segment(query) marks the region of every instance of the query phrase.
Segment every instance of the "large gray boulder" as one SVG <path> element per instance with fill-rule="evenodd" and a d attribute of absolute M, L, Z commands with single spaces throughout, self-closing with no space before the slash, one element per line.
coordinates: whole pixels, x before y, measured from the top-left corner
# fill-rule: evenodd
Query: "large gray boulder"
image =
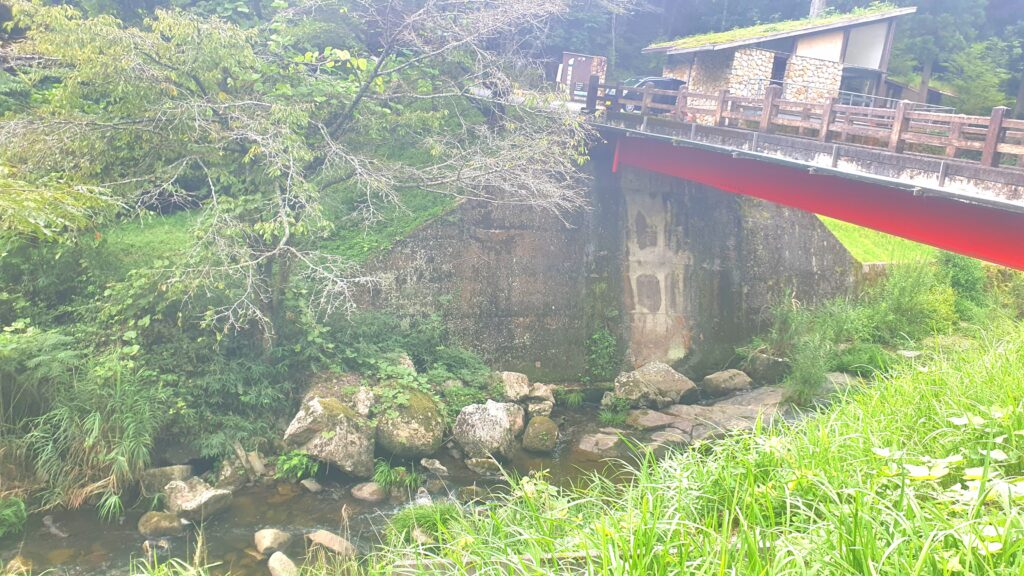
<path fill-rule="evenodd" d="M 169 483 L 164 489 L 167 511 L 194 523 L 200 523 L 226 508 L 232 500 L 232 494 L 230 490 L 213 488 L 197 476 L 184 481 L 175 480 Z"/>
<path fill-rule="evenodd" d="M 375 431 L 369 420 L 337 398 L 315 396 L 306 400 L 285 431 L 284 440 L 289 447 L 302 450 L 311 456 L 329 463 L 341 471 L 360 478 L 367 478 L 373 474 L 375 441 Z"/>
<path fill-rule="evenodd" d="M 378 503 L 383 501 L 388 497 L 388 492 L 380 485 L 375 482 L 365 482 L 352 487 L 351 492 L 352 497 L 358 500 L 371 503 Z"/>
<path fill-rule="evenodd" d="M 713 397 L 722 396 L 742 391 L 749 390 L 753 385 L 752 379 L 745 373 L 739 370 L 733 369 L 729 369 L 708 375 L 702 381 L 700 387 L 703 392 Z"/>
<path fill-rule="evenodd" d="M 428 456 L 437 451 L 440 447 L 445 429 L 445 422 L 437 403 L 427 394 L 417 391 L 409 394 L 407 403 L 390 410 L 378 419 L 376 438 L 379 447 L 397 457 L 404 458 L 414 458 Z"/>
<path fill-rule="evenodd" d="M 555 406 L 554 386 L 540 383 L 535 383 L 531 386 L 530 391 L 524 400 L 528 414 L 532 417 L 537 416 L 550 416 Z"/>
<path fill-rule="evenodd" d="M 523 429 L 525 414 L 521 406 L 510 403 L 497 403 L 489 400 L 484 404 L 475 404 L 464 407 L 458 415 L 453 431 L 455 440 L 471 458 L 484 458 L 493 455 L 511 456 L 516 446 L 516 438 Z"/>
<path fill-rule="evenodd" d="M 610 397 L 623 400 L 631 407 L 641 407 L 660 408 L 677 403 L 685 397 L 691 397 L 698 389 L 693 382 L 664 363 L 658 362 L 651 362 L 634 371 L 621 374 L 616 378 L 614 390 Z"/>
<path fill-rule="evenodd" d="M 743 367 L 745 372 L 759 385 L 767 385 L 779 383 L 788 375 L 791 369 L 790 364 L 787 360 L 771 356 L 761 353 L 754 353 L 747 360 Z"/>
<path fill-rule="evenodd" d="M 576 449 L 578 455 L 585 459 L 603 459 L 621 456 L 622 438 L 621 434 L 610 432 L 601 431 L 601 432 L 586 435 L 580 438 L 579 443 Z"/>
<path fill-rule="evenodd" d="M 512 372 L 500 372 L 499 376 L 501 380 L 505 397 L 508 401 L 517 402 L 526 397 L 530 392 L 530 385 L 528 377 L 524 374 Z"/>
<path fill-rule="evenodd" d="M 310 543 L 310 547 L 319 546 L 331 552 L 335 555 L 342 559 L 348 559 L 355 558 L 357 551 L 354 545 L 344 538 L 336 534 L 321 529 L 308 534 L 307 537 Z"/>

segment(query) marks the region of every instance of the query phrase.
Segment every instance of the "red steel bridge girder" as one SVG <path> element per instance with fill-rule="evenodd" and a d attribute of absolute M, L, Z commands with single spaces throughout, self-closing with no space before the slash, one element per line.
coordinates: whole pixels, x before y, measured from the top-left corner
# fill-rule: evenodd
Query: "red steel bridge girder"
<path fill-rule="evenodd" d="M 617 139 L 613 171 L 628 166 L 696 182 L 726 192 L 749 196 L 833 218 L 1001 265 L 1024 270 L 1024 213 L 932 196 L 918 196 L 908 191 L 866 181 L 850 179 L 828 174 L 812 174 L 806 169 L 692 147 L 674 146 L 668 142 L 635 137 L 621 137 Z"/>

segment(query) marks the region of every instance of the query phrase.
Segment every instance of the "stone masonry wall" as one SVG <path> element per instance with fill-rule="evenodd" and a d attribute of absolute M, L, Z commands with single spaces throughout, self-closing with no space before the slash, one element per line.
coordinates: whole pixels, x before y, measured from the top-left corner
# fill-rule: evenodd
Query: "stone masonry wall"
<path fill-rule="evenodd" d="M 712 52 L 704 52 L 696 54 L 689 83 L 690 91 L 706 94 L 715 94 L 721 90 L 729 87 L 729 76 L 732 66 L 734 52 L 730 51 L 714 51 Z"/>
<path fill-rule="evenodd" d="M 689 82 L 691 63 L 691 58 L 668 55 L 663 68 L 663 77 L 673 78 Z"/>
<path fill-rule="evenodd" d="M 763 98 L 772 73 L 775 53 L 765 50 L 750 48 L 736 50 L 729 79 L 729 90 L 731 94 L 747 97 Z"/>
<path fill-rule="evenodd" d="M 843 69 L 841 63 L 794 55 L 789 58 L 784 78 L 785 84 L 784 99 L 817 103 L 823 103 L 833 97 L 837 97 L 841 82 Z"/>

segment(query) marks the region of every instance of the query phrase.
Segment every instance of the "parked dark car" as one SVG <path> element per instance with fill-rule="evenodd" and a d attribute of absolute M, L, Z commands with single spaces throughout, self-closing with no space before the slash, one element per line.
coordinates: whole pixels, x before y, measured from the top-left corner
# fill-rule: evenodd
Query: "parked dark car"
<path fill-rule="evenodd" d="M 644 78 L 632 78 L 623 82 L 623 99 L 642 101 L 643 95 L 637 90 L 649 86 L 654 89 L 677 91 L 687 83 L 678 79 L 663 77 L 646 77 Z M 652 102 L 665 105 L 674 106 L 677 100 L 676 96 L 658 94 L 652 96 Z M 621 106 L 624 111 L 639 111 L 640 104 L 630 104 Z M 616 88 L 606 90 L 606 97 L 613 97 L 616 93 Z M 652 110 L 652 113 L 666 113 L 666 110 Z M 611 101 L 605 103 L 610 106 Z"/>

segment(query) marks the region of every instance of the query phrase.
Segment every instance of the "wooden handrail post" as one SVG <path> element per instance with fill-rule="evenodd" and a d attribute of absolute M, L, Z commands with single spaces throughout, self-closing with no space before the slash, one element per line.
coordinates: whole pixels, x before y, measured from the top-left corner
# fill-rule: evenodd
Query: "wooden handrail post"
<path fill-rule="evenodd" d="M 647 116 L 649 106 L 651 102 L 652 97 L 650 93 L 651 87 L 650 83 L 643 88 L 643 94 L 640 113 L 641 113 L 641 116 Z"/>
<path fill-rule="evenodd" d="M 830 131 L 834 116 L 833 107 L 836 103 L 837 98 L 833 97 L 828 99 L 825 103 L 822 113 L 821 125 L 818 138 L 822 142 L 828 142 L 830 139 Z"/>
<path fill-rule="evenodd" d="M 600 76 L 596 75 L 591 75 L 589 79 L 586 102 L 583 112 L 586 114 L 594 114 L 597 110 L 597 104 L 600 81 Z"/>
<path fill-rule="evenodd" d="M 781 95 L 781 87 L 777 85 L 771 85 L 766 90 L 765 97 L 759 129 L 762 132 L 769 132 L 771 127 L 771 121 L 774 114 L 774 110 L 776 106 L 776 101 Z"/>
<path fill-rule="evenodd" d="M 889 151 L 896 153 L 901 153 L 904 147 L 901 139 L 907 128 L 909 120 L 906 116 L 908 110 L 911 102 L 907 100 L 902 100 L 897 105 L 894 118 L 888 147 Z"/>
<path fill-rule="evenodd" d="M 993 167 L 998 166 L 1000 156 L 997 150 L 1002 134 L 1003 120 L 1009 110 L 1006 106 L 1001 106 L 993 109 L 990 119 L 987 133 L 983 149 L 981 162 L 983 166 Z"/>
<path fill-rule="evenodd" d="M 962 130 L 965 120 L 963 115 L 957 115 L 959 116 L 954 116 L 951 122 L 948 135 L 949 143 L 946 147 L 945 153 L 946 157 L 955 158 L 958 149 L 957 144 L 961 138 L 962 134 Z"/>
<path fill-rule="evenodd" d="M 687 104 L 687 85 L 683 84 L 679 89 L 676 98 L 675 108 L 673 114 L 674 119 L 681 122 L 685 122 L 687 114 L 686 112 Z"/>
<path fill-rule="evenodd" d="M 623 89 L 623 84 L 621 81 L 616 83 L 613 96 L 610 99 L 607 109 L 608 112 L 621 112 L 620 98 L 622 97 Z"/>
<path fill-rule="evenodd" d="M 725 108 L 727 101 L 728 92 L 725 88 L 719 91 L 717 100 L 714 121 L 714 126 L 721 126 L 723 123 Z"/>

